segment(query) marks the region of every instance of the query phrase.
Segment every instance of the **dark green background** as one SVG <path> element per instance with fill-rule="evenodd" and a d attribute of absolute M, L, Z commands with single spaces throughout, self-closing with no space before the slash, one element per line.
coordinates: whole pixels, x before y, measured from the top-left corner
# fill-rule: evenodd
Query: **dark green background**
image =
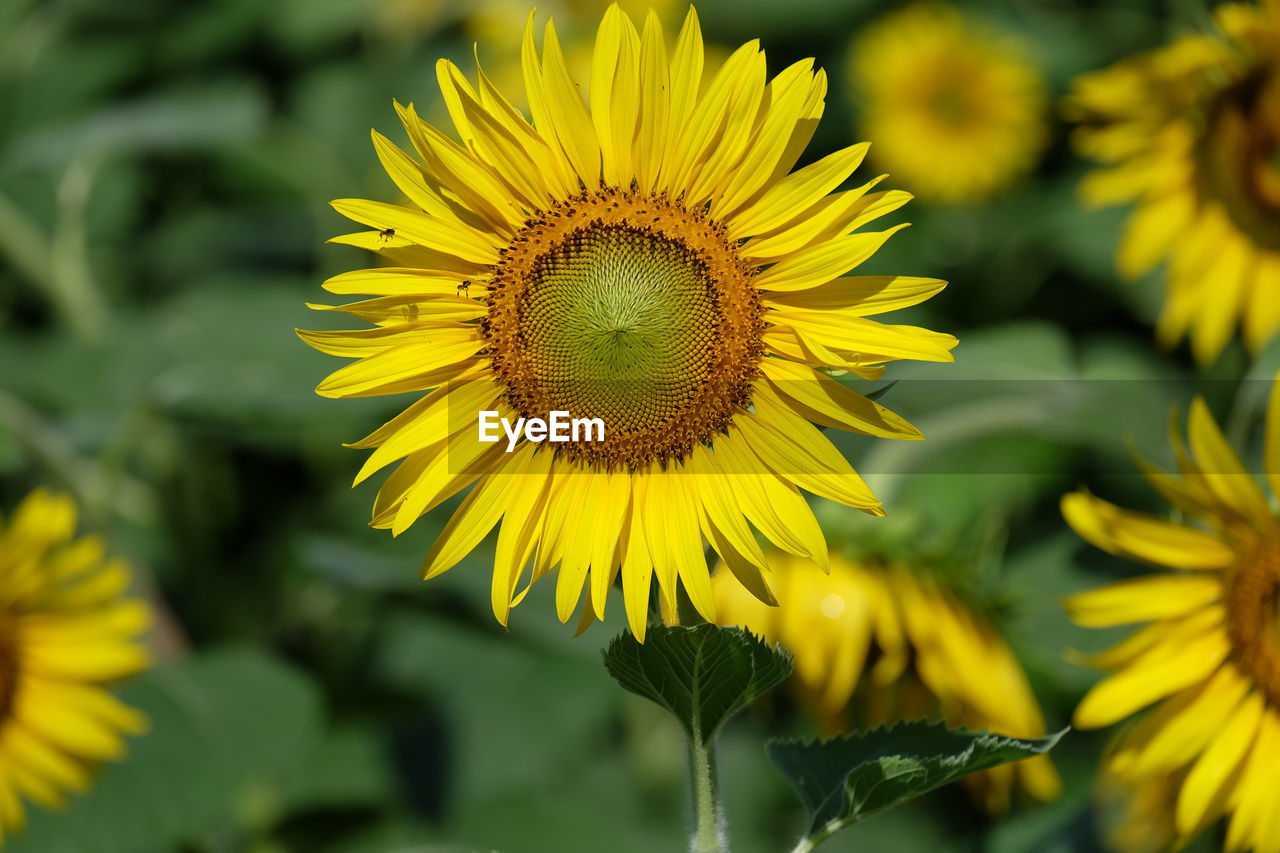
<path fill-rule="evenodd" d="M 470 68 L 465 8 L 445 6 L 417 29 L 387 22 L 391 0 L 224 0 L 202 3 L 3 0 L 0 4 L 0 506 L 8 509 L 37 484 L 71 491 L 83 504 L 83 529 L 101 532 L 139 568 L 141 590 L 153 590 L 163 620 L 154 635 L 160 666 L 125 689 L 154 726 L 65 816 L 39 813 L 12 853 L 374 853 L 461 850 L 635 853 L 683 849 L 687 811 L 682 747 L 674 721 L 616 687 L 599 663 L 599 650 L 623 625 L 616 591 L 607 622 L 575 640 L 554 618 L 550 581 L 532 593 L 503 632 L 488 610 L 490 542 L 438 581 L 420 583 L 417 570 L 450 506 L 396 538 L 366 526 L 377 482 L 348 489 L 362 454 L 342 448 L 402 408 L 404 399 L 326 400 L 311 389 L 341 362 L 303 346 L 292 330 L 342 325 L 303 306 L 328 299 L 319 281 L 373 259 L 323 240 L 354 229 L 325 205 L 333 197 L 398 198 L 369 145 L 371 126 L 400 141 L 392 98 L 440 115 L 433 63 L 445 55 Z M 1237 343 L 1208 371 L 1195 372 L 1184 350 L 1160 354 L 1150 339 L 1160 280 L 1121 285 L 1110 264 L 1122 211 L 1088 212 L 1075 199 L 1081 173 L 1060 122 L 1053 117 L 1052 142 L 1035 174 L 989 204 L 937 210 L 915 201 L 893 218 L 915 223 L 864 266 L 863 272 L 942 276 L 953 284 L 927 305 L 892 319 L 957 333 L 956 366 L 891 366 L 888 377 L 968 379 L 951 387 L 905 380 L 883 398 L 932 437 L 911 445 L 841 441 L 889 504 L 887 520 L 816 502 L 833 548 L 908 557 L 951 575 L 964 597 L 1001 627 L 1028 670 L 1051 730 L 1061 727 L 1095 674 L 1063 662 L 1066 648 L 1099 648 L 1115 635 L 1072 628 L 1057 605 L 1062 596 L 1134 570 L 1087 548 L 1060 521 L 1058 496 L 1081 483 L 1126 504 L 1159 509 L 1129 463 L 1126 439 L 1163 461 L 1168 410 L 1203 392 L 1238 444 L 1255 443 L 1265 388 L 1242 377 L 1269 378 L 1277 357 L 1253 369 Z M 1003 820 L 984 819 L 959 791 L 944 790 L 829 842 L 834 851 L 1087 851 L 1099 845 L 1090 785 L 1106 733 L 1073 733 L 1054 756 L 1068 783 L 1062 800 L 1046 807 L 1024 802 Z M 1162 41 L 1179 27 L 1204 25 L 1207 10 L 1195 3 L 991 3 L 966 7 L 1028 41 L 1056 100 L 1074 75 Z M 857 140 L 843 68 L 850 38 L 889 2 L 717 0 L 699 6 L 707 40 L 731 45 L 760 36 L 773 70 L 811 54 L 832 73 L 827 113 L 806 160 Z M 740 853 L 786 850 L 804 817 L 760 748 L 767 731 L 807 732 L 807 722 L 783 697 L 731 724 L 721 748 L 731 839 Z M 559 18 L 563 31 L 594 32 L 595 6 L 573 25 Z"/>

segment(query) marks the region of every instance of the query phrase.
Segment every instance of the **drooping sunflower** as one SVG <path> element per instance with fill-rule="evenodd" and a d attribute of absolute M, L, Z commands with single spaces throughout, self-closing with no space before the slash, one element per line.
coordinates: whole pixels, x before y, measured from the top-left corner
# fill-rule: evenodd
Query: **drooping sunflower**
<path fill-rule="evenodd" d="M 143 731 L 144 717 L 112 696 L 103 684 L 139 672 L 148 664 L 148 654 L 138 639 L 150 621 L 146 605 L 125 595 L 130 573 L 121 561 L 105 557 L 102 543 L 92 535 L 73 539 L 77 513 L 71 499 L 36 490 L 21 502 L 6 526 L 0 519 L 0 842 L 25 826 L 24 799 L 49 808 L 64 807 L 67 794 L 88 788 L 96 764 L 121 758 L 125 751 L 124 736 Z"/>
<path fill-rule="evenodd" d="M 864 29 L 852 45 L 848 67 L 854 90 L 860 94 L 861 134 L 876 145 L 875 159 L 919 197 L 944 203 L 961 203 L 983 199 L 999 192 L 1034 167 L 1047 138 L 1045 85 L 1022 43 L 971 20 L 949 4 L 924 1 L 890 13 Z"/>
<path fill-rule="evenodd" d="M 1132 203 L 1135 207 L 1118 247 L 1117 266 L 1124 277 L 1136 278 L 1166 263 L 1166 295 L 1156 332 L 1162 343 L 1170 347 L 1189 333 L 1193 355 L 1203 364 L 1215 360 L 1240 324 L 1247 347 L 1256 353 L 1280 330 L 1280 2 L 1230 3 L 1215 10 L 1218 33 L 1184 35 L 1158 50 L 1126 59 L 1105 70 L 1078 78 L 1066 106 L 1068 117 L 1081 123 L 1074 138 L 1081 153 L 1106 165 L 1088 176 L 1081 189 L 1086 200 L 1097 205 Z"/>
<path fill-rule="evenodd" d="M 1173 441 L 1181 472 L 1177 476 L 1142 463 L 1143 474 L 1185 520 L 1175 521 L 1125 510 L 1083 491 L 1068 495 L 1062 501 L 1064 517 L 1082 538 L 1111 553 L 1160 567 L 1161 571 L 1072 596 L 1065 605 L 1075 621 L 1088 628 L 1150 623 L 1090 662 L 1113 672 L 1092 688 L 1076 710 L 1075 723 L 1082 728 L 1105 727 L 1154 705 L 1119 736 L 1106 761 L 1106 772 L 1133 786 L 1176 786 L 1175 830 L 1183 842 L 1223 815 L 1228 815 L 1227 850 L 1280 851 L 1280 641 L 1280 525 L 1267 497 L 1226 441 L 1204 402 L 1198 398 L 1191 408 L 1188 426 L 1189 451 L 1175 431 Z M 1280 392 L 1273 390 L 1267 419 L 1266 470 L 1272 494 L 1280 493 Z"/>
<path fill-rule="evenodd" d="M 399 534 L 427 511 L 474 483 L 424 561 L 423 577 L 433 578 L 456 564 L 499 523 L 491 602 L 501 624 L 524 593 L 516 588 L 532 558 L 529 584 L 559 565 L 555 604 L 561 621 L 569 619 L 589 585 L 580 627 L 603 615 L 607 594 L 619 572 L 630 626 L 643 638 L 653 577 L 665 615 L 674 615 L 678 583 L 709 622 L 715 614 L 704 537 L 754 593 L 769 600 L 765 561 L 750 524 L 783 549 L 825 562 L 824 538 L 799 488 L 878 515 L 881 504 L 814 423 L 873 436 L 920 438 L 912 425 L 819 370 L 824 366 L 875 379 L 896 358 L 950 361 L 955 338 L 912 326 L 881 324 L 867 316 L 921 302 L 945 286 L 936 279 L 883 276 L 843 277 L 899 229 L 857 230 L 908 200 L 902 191 L 871 191 L 879 179 L 835 193 L 862 161 L 866 144 L 845 148 L 792 172 L 822 113 L 827 77 L 804 59 L 769 80 L 757 41 L 738 48 L 705 86 L 699 20 L 691 9 L 670 55 L 656 14 L 648 14 L 642 32 L 614 5 L 600 24 L 588 94 L 568 74 L 553 24 L 548 22 L 539 54 L 531 14 L 524 33 L 523 62 L 531 125 L 482 74 L 473 86 L 451 62 L 440 61 L 437 76 L 461 143 L 419 120 L 412 106 L 397 107 L 421 163 L 375 132 L 375 150 L 412 207 L 360 200 L 335 201 L 336 210 L 373 229 L 335 239 L 377 252 L 397 266 L 342 274 L 324 283 L 330 292 L 374 297 L 338 308 L 376 327 L 350 332 L 299 332 L 308 343 L 328 353 L 360 359 L 329 376 L 316 390 L 331 397 L 429 392 L 356 446 L 374 449 L 356 481 L 399 460 L 377 496 L 372 524 Z M 603 422 L 603 441 L 486 443 L 479 440 L 478 412 L 495 411 L 513 423 L 558 411 Z"/>
<path fill-rule="evenodd" d="M 718 571 L 713 579 L 719 624 L 740 625 L 794 654 L 794 685 L 825 737 L 855 727 L 869 727 L 923 717 L 941 718 L 952 726 L 983 729 L 1015 737 L 1039 737 L 1045 733 L 1042 714 L 1021 667 L 1008 645 L 988 622 L 935 581 L 902 567 L 852 562 L 832 554 L 828 572 L 809 560 L 788 556 L 774 562 L 776 606 L 770 607 L 745 591 L 729 572 Z M 990 812 L 1007 810 L 1015 784 L 1040 800 L 1056 798 L 1062 784 L 1047 755 L 999 767 L 964 780 L 979 803 Z"/>

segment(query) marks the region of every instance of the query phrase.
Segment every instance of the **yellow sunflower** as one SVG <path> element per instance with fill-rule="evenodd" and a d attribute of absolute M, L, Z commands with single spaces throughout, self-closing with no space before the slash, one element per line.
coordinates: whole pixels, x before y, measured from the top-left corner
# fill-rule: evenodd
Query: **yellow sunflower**
<path fill-rule="evenodd" d="M 1194 357 L 1203 364 L 1216 359 L 1240 323 L 1247 347 L 1256 354 L 1280 329 L 1280 1 L 1257 6 L 1233 2 L 1215 10 L 1219 33 L 1186 35 L 1161 48 L 1077 79 L 1067 105 L 1067 116 L 1080 123 L 1075 139 L 1080 152 L 1106 165 L 1086 178 L 1081 193 L 1094 205 L 1135 204 L 1119 246 L 1117 264 L 1122 276 L 1137 278 L 1165 262 L 1167 293 L 1156 331 L 1162 343 L 1170 347 L 1189 333 Z"/>
<path fill-rule="evenodd" d="M 989 31 L 946 4 L 925 2 L 894 11 L 864 29 L 852 46 L 848 68 L 854 88 L 861 96 L 861 133 L 876 145 L 876 160 L 922 198 L 950 204 L 986 198 L 1000 191 L 1033 168 L 1046 141 L 1046 97 L 1043 79 L 1018 41 Z"/>
<path fill-rule="evenodd" d="M 945 286 L 936 279 L 883 276 L 840 277 L 872 255 L 897 228 L 857 230 L 908 200 L 903 191 L 871 191 L 878 179 L 835 193 L 862 161 L 866 144 L 844 148 L 792 173 L 823 109 L 826 75 L 804 59 L 766 80 L 764 55 L 754 40 L 735 51 L 700 92 L 704 53 L 697 17 L 691 9 L 670 54 L 656 13 L 647 15 L 642 32 L 614 5 L 599 26 L 589 92 L 580 92 L 567 70 L 554 27 L 548 22 L 539 54 L 531 15 L 524 34 L 523 63 L 531 126 L 481 74 L 475 86 L 446 60 L 436 68 L 461 144 L 419 120 L 412 106 L 397 107 L 421 163 L 375 132 L 375 150 L 412 207 L 360 200 L 335 201 L 337 211 L 373 229 L 335 239 L 374 251 L 397 266 L 342 274 L 324 283 L 330 292 L 374 297 L 338 308 L 376 326 L 358 331 L 299 333 L 316 349 L 359 360 L 330 375 L 316 390 L 330 397 L 429 392 L 356 446 L 374 449 L 356 482 L 399 460 L 375 499 L 373 525 L 400 534 L 428 510 L 475 483 L 425 559 L 423 577 L 439 576 L 477 546 L 500 520 L 491 593 L 495 616 L 505 625 L 529 560 L 531 583 L 558 565 L 557 612 L 566 621 L 589 585 L 580 627 L 603 615 L 608 591 L 620 572 L 630 626 L 642 638 L 654 575 L 665 614 L 674 614 L 678 582 L 705 619 L 715 619 L 704 537 L 754 593 L 769 599 L 764 557 L 749 524 L 785 550 L 825 562 L 824 538 L 799 488 L 880 515 L 880 503 L 814 423 L 873 436 L 919 439 L 916 428 L 820 371 L 824 365 L 874 379 L 892 359 L 950 360 L 955 338 L 912 326 L 881 324 L 867 316 L 921 302 Z M 512 424 L 562 411 L 604 427 L 569 443 L 480 441 L 480 411 L 495 411 Z"/>
<path fill-rule="evenodd" d="M 125 596 L 130 574 L 122 562 L 105 557 L 101 541 L 91 535 L 73 540 L 77 512 L 71 499 L 36 490 L 20 503 L 7 526 L 0 522 L 0 841 L 25 826 L 24 798 L 47 808 L 64 807 L 67 793 L 83 791 L 89 786 L 93 769 L 99 762 L 121 758 L 125 751 L 123 736 L 143 731 L 144 717 L 115 699 L 102 684 L 141 671 L 148 663 L 147 652 L 137 639 L 149 624 L 149 611 L 143 603 Z"/>
<path fill-rule="evenodd" d="M 1065 518 L 1080 536 L 1106 551 L 1160 567 L 1165 570 L 1076 595 L 1065 603 L 1074 620 L 1087 628 L 1150 623 L 1090 662 L 1097 667 L 1115 671 L 1089 691 L 1074 714 L 1078 727 L 1100 728 L 1154 706 L 1121 735 L 1105 762 L 1105 771 L 1134 786 L 1166 786 L 1176 781 L 1175 829 L 1184 841 L 1221 816 L 1228 815 L 1227 850 L 1280 851 L 1280 587 L 1280 525 L 1267 497 L 1228 445 L 1203 400 L 1194 401 L 1188 424 L 1189 452 L 1175 432 L 1173 440 L 1181 471 L 1179 477 L 1143 464 L 1144 477 L 1178 510 L 1182 522 L 1127 511 L 1082 491 L 1065 496 L 1062 506 Z M 1280 390 L 1273 390 L 1267 421 L 1266 468 L 1272 494 L 1280 492 Z"/>
<path fill-rule="evenodd" d="M 827 572 L 809 560 L 788 556 L 775 563 L 777 606 L 768 606 L 746 592 L 729 573 L 720 570 L 712 580 L 720 624 L 738 624 L 793 652 L 794 684 L 825 737 L 848 729 L 851 723 L 865 727 L 924 717 L 943 718 L 949 725 L 988 730 L 1018 738 L 1044 735 L 1043 716 L 1018 661 L 993 627 L 941 586 L 901 567 L 853 563 L 833 554 Z M 978 801 L 989 811 L 1007 810 L 1015 783 L 1040 800 L 1056 798 L 1062 784 L 1047 755 L 995 768 L 965 780 Z"/>

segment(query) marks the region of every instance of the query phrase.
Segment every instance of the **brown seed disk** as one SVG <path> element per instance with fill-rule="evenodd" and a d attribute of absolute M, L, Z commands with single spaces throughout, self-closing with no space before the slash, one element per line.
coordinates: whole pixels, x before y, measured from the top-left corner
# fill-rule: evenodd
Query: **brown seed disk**
<path fill-rule="evenodd" d="M 1280 707 L 1280 542 L 1264 542 L 1257 546 L 1233 571 L 1227 583 L 1227 626 L 1235 660 L 1274 707 Z"/>
<path fill-rule="evenodd" d="M 610 189 L 573 196 L 529 220 L 504 251 L 489 286 L 487 315 L 480 323 L 494 371 L 504 387 L 506 401 L 521 417 L 547 418 L 552 411 L 564 411 L 574 418 L 601 418 L 605 439 L 549 445 L 570 459 L 605 469 L 634 469 L 655 461 L 665 466 L 726 429 L 735 412 L 747 405 L 763 351 L 764 311 L 752 282 L 754 268 L 740 257 L 722 228 L 669 199 Z"/>

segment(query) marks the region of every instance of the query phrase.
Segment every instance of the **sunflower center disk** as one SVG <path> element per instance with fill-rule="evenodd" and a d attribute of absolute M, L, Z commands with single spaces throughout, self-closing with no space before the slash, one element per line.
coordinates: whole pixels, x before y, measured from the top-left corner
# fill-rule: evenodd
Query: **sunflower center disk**
<path fill-rule="evenodd" d="M 1280 542 L 1268 542 L 1261 545 L 1237 567 L 1228 584 L 1228 631 L 1236 660 L 1273 705 L 1280 706 Z"/>
<path fill-rule="evenodd" d="M 1235 225 L 1262 245 L 1274 251 L 1280 251 L 1280 71 L 1279 67 L 1259 70 L 1223 92 L 1213 106 L 1200 142 L 1200 161 L 1204 179 L 1204 192 L 1222 203 Z"/>
<path fill-rule="evenodd" d="M 557 249 L 542 258 L 523 306 L 527 350 L 535 376 L 553 400 L 569 412 L 601 417 L 615 430 L 635 431 L 663 421 L 686 410 L 707 376 L 712 360 L 718 314 L 705 271 L 692 251 L 651 233 L 615 226 L 579 231 Z"/>
<path fill-rule="evenodd" d="M 8 717 L 12 709 L 18 680 L 18 664 L 16 636 L 9 615 L 0 610 L 0 724 Z"/>
<path fill-rule="evenodd" d="M 565 411 L 573 418 L 600 418 L 604 423 L 604 440 L 555 445 L 561 453 L 608 468 L 677 460 L 725 428 L 737 407 L 746 404 L 761 352 L 762 310 L 750 281 L 751 273 L 715 227 L 666 200 L 606 190 L 569 200 L 528 223 L 505 252 L 491 288 L 489 313 L 482 325 L 496 372 L 505 386 L 507 401 L 524 417 L 546 417 L 552 411 Z"/>

